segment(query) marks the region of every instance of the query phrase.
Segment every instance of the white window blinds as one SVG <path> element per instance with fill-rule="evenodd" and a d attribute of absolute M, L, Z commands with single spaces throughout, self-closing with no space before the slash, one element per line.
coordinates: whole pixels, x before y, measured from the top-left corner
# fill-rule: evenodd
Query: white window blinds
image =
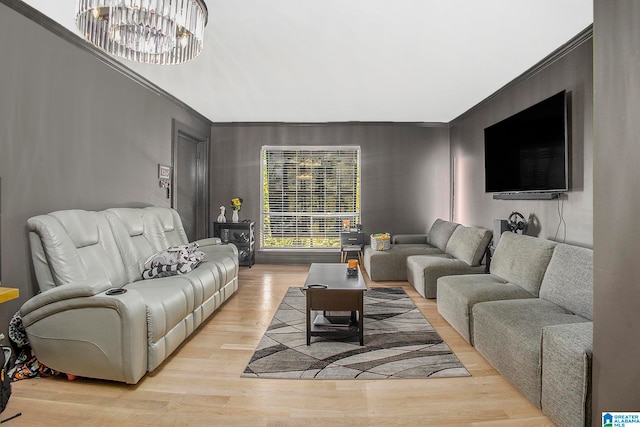
<path fill-rule="evenodd" d="M 294 146 L 263 146 L 262 151 L 262 184 L 261 249 L 302 249 L 339 248 L 343 220 L 348 219 L 352 225 L 360 222 L 360 148 L 356 146 Z"/>

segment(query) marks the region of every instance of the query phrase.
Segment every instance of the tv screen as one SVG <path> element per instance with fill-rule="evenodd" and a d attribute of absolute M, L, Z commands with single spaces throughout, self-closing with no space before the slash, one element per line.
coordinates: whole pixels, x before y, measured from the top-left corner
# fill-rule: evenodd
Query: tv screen
<path fill-rule="evenodd" d="M 489 193 L 531 192 L 559 192 L 568 190 L 568 148 L 566 92 L 562 91 L 516 114 L 484 129 L 485 147 L 485 190 Z"/>

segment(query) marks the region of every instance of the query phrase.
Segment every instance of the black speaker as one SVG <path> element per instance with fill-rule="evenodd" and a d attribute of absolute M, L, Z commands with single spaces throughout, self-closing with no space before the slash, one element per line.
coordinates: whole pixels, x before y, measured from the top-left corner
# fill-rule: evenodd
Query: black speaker
<path fill-rule="evenodd" d="M 497 246 L 501 236 L 505 231 L 510 231 L 508 224 L 508 220 L 500 219 L 494 219 L 493 236 L 493 248 L 494 250 Z"/>

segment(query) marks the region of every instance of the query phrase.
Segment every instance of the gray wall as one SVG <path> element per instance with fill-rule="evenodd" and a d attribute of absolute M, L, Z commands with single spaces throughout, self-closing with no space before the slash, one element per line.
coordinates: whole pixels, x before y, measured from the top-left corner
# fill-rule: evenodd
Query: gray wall
<path fill-rule="evenodd" d="M 601 414 L 605 411 L 640 411 L 640 291 L 637 262 L 640 257 L 640 220 L 638 222 L 640 177 L 640 52 L 638 48 L 640 41 L 640 0 L 608 1 L 599 0 L 595 2 L 594 17 L 594 209 L 594 345 L 593 376 L 594 380 L 593 411 L 594 425 L 600 425 Z"/>
<path fill-rule="evenodd" d="M 447 126 L 430 127 L 414 124 L 380 124 L 334 123 L 328 124 L 219 124 L 212 126 L 211 175 L 211 190 L 210 207 L 212 214 L 219 212 L 219 206 L 224 205 L 229 209 L 229 200 L 235 196 L 243 197 L 244 201 L 240 219 L 251 218 L 259 225 L 260 201 L 260 153 L 262 145 L 357 145 L 361 147 L 362 222 L 366 233 L 383 232 L 398 233 L 425 232 L 437 217 L 449 219 L 449 193 L 450 179 L 448 132 Z M 258 260 L 264 262 L 278 262 L 277 258 L 272 257 L 265 253 L 257 253 Z M 292 262 L 297 259 L 289 254 L 282 261 Z M 300 257 L 299 262 L 309 262 L 308 257 Z M 331 259 L 338 260 L 338 254 L 334 252 Z"/>
<path fill-rule="evenodd" d="M 194 118 L 187 111 L 168 100 L 153 93 L 94 58 L 91 54 L 54 35 L 4 4 L 0 4 L 0 176 L 2 180 L 1 203 L 1 238 L 2 286 L 20 288 L 20 298 L 0 306 L 0 331 L 6 330 L 9 319 L 27 299 L 34 295 L 36 286 L 32 278 L 25 222 L 29 217 L 61 209 L 77 208 L 95 210 L 118 206 L 169 205 L 164 191 L 158 187 L 157 164 L 171 164 L 172 117 L 208 134 L 211 124 Z"/>
<path fill-rule="evenodd" d="M 454 220 L 463 224 L 492 227 L 494 219 L 507 219 L 512 211 L 518 211 L 526 217 L 533 215 L 536 221 L 527 234 L 554 239 L 560 220 L 558 212 L 559 201 L 511 201 L 493 200 L 492 195 L 484 192 L 484 128 L 528 107 L 564 89 L 570 92 L 572 146 L 571 161 L 571 190 L 563 196 L 560 201 L 566 223 L 566 242 L 589 247 L 593 245 L 593 221 L 592 122 L 592 43 L 589 39 L 559 59 L 520 83 L 499 94 L 451 123 L 451 154 L 455 159 L 455 187 Z M 562 240 L 564 231 L 561 226 L 558 240 Z"/>

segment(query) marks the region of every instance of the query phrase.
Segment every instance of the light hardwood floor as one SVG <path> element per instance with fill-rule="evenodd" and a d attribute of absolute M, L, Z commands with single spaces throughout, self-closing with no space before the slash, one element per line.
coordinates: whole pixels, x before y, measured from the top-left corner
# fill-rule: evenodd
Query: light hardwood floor
<path fill-rule="evenodd" d="M 288 287 L 304 284 L 309 266 L 255 265 L 252 269 L 241 268 L 239 290 L 160 367 L 135 385 L 85 379 L 69 381 L 64 378 L 31 379 L 14 383 L 12 397 L 1 419 L 21 411 L 23 415 L 7 423 L 7 427 L 30 426 L 311 426 L 321 425 L 342 426 L 553 426 L 552 422 L 545 417 L 504 379 L 438 315 L 435 301 L 423 299 L 407 282 L 372 282 L 365 276 L 369 286 L 402 286 L 471 373 L 471 377 L 415 380 L 279 380 L 239 378 Z"/>

